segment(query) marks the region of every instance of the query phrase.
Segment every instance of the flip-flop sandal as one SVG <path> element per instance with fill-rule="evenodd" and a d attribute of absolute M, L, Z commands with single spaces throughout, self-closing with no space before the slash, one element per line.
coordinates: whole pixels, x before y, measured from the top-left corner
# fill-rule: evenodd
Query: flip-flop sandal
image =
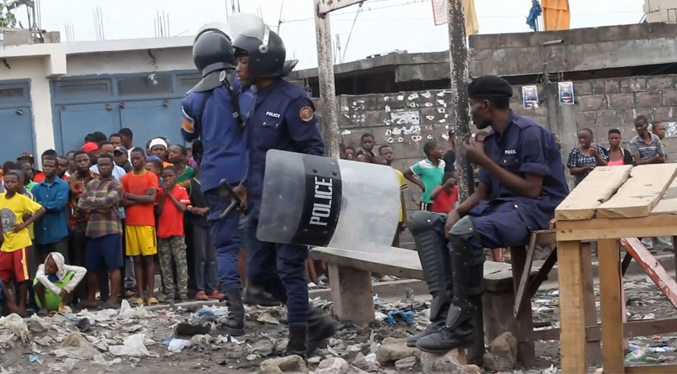
<path fill-rule="evenodd" d="M 158 305 L 159 303 L 158 299 L 154 297 L 150 297 L 148 300 L 148 304 L 149 306 Z"/>

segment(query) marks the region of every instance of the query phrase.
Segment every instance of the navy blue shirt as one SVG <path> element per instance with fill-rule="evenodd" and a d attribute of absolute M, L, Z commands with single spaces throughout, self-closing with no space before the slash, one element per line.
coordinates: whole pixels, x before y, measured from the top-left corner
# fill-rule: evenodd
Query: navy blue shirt
<path fill-rule="evenodd" d="M 33 187 L 32 191 L 35 201 L 45 208 L 46 212 L 45 215 L 35 222 L 34 231 L 36 243 L 42 245 L 55 243 L 67 237 L 68 236 L 67 215 L 67 206 L 69 194 L 69 184 L 65 181 L 57 177 L 51 184 L 44 180 Z"/>
<path fill-rule="evenodd" d="M 314 155 L 324 155 L 324 145 L 317 126 L 317 119 L 314 113 L 314 107 L 306 92 L 281 78 L 271 84 L 257 91 L 255 95 L 254 104 L 247 118 L 246 127 L 248 134 L 249 158 L 248 186 L 249 208 L 255 213 L 258 208 L 258 202 L 261 197 L 267 150 L 274 149 Z"/>
<path fill-rule="evenodd" d="M 520 216 L 531 230 L 541 230 L 549 228 L 549 222 L 554 216 L 554 210 L 568 194 L 568 188 L 565 177 L 563 163 L 552 132 L 542 126 L 532 119 L 527 117 L 518 116 L 511 111 L 508 118 L 508 125 L 502 134 L 498 134 L 493 131 L 489 132 L 484 141 L 484 151 L 491 160 L 507 170 L 524 178 L 528 174 L 543 176 L 543 181 L 540 196 L 536 199 L 520 196 L 502 182 L 485 168 L 481 168 L 478 176 L 479 180 L 491 186 L 491 193 L 490 200 L 511 202 L 518 203 L 524 209 L 519 209 Z M 471 210 L 483 210 L 488 201 L 482 201 L 479 205 Z"/>
<path fill-rule="evenodd" d="M 203 153 L 200 165 L 200 178 L 204 192 L 219 187 L 221 179 L 225 178 L 231 183 L 238 183 L 244 179 L 247 171 L 247 147 L 244 130 L 233 116 L 234 109 L 231 100 L 231 95 L 225 87 L 220 86 L 214 89 L 205 106 L 202 118 L 200 135 L 195 133 L 194 125 L 204 99 L 208 92 L 189 92 L 182 102 L 182 134 L 185 140 L 190 141 L 200 137 L 203 145 Z M 245 91 L 238 94 L 238 101 L 241 113 L 249 112 L 253 98 L 251 91 Z"/>

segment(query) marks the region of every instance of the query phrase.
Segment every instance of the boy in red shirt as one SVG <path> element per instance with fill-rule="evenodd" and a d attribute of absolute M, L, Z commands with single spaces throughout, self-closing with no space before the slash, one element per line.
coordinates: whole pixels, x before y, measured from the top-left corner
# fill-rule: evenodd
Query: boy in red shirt
<path fill-rule="evenodd" d="M 172 301 L 175 297 L 175 288 L 172 270 L 172 256 L 176 265 L 178 287 L 180 300 L 184 301 L 188 299 L 187 295 L 188 273 L 187 267 L 186 248 L 184 233 L 184 212 L 191 201 L 185 188 L 176 186 L 177 176 L 176 168 L 172 165 L 164 167 L 162 174 L 164 187 L 159 190 L 156 210 L 159 217 L 157 234 L 158 238 L 158 249 L 162 274 L 166 288 L 168 299 Z"/>
<path fill-rule="evenodd" d="M 447 178 L 443 185 L 436 187 L 433 191 L 430 198 L 433 202 L 432 207 L 432 212 L 441 213 L 449 213 L 453 210 L 454 206 L 458 200 L 458 187 L 453 178 Z"/>

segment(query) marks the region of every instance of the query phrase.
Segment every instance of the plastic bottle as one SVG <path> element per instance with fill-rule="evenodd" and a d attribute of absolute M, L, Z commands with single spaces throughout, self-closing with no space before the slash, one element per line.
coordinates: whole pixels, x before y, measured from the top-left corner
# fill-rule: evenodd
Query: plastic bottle
<path fill-rule="evenodd" d="M 625 362 L 641 361 L 645 359 L 650 353 L 650 350 L 648 346 L 646 346 L 638 349 L 628 354 L 625 358 Z"/>

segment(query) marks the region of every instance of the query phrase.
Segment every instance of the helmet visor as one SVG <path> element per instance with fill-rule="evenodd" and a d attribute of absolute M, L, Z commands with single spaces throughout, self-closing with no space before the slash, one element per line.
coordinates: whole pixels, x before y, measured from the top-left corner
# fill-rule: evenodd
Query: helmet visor
<path fill-rule="evenodd" d="M 269 27 L 264 23 L 263 19 L 253 14 L 240 13 L 232 15 L 228 19 L 228 27 L 230 31 L 230 35 L 234 40 L 239 36 L 243 36 L 254 39 L 260 42 L 258 48 L 261 53 L 267 53 L 270 33 Z"/>

